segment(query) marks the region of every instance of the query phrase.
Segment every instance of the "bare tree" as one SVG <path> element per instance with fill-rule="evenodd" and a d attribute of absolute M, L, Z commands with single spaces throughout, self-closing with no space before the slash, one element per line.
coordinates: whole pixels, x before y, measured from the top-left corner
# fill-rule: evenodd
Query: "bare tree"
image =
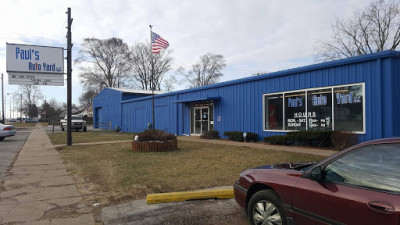
<path fill-rule="evenodd" d="M 129 49 L 127 44 L 122 41 L 124 40 L 117 38 L 101 39 L 91 38 L 85 38 L 82 47 L 83 47 L 79 52 L 79 56 L 74 62 L 82 64 L 81 81 L 87 89 L 89 87 L 99 90 L 98 91 L 105 87 L 122 87 L 127 86 L 128 71 L 130 70 L 130 65 L 128 62 L 128 55 Z"/>
<path fill-rule="evenodd" d="M 352 18 L 346 19 L 336 19 L 336 23 L 332 24 L 333 35 L 330 41 L 318 41 L 316 45 L 316 61 L 327 61 L 361 55 L 388 50 L 396 50 L 400 42 L 400 4 L 398 1 L 388 0 L 379 0 L 373 2 L 361 12 L 355 12 Z"/>
<path fill-rule="evenodd" d="M 178 73 L 182 75 L 190 83 L 190 87 L 198 87 L 207 85 L 217 83 L 220 77 L 223 76 L 222 69 L 226 66 L 224 56 L 217 54 L 208 53 L 200 57 L 200 62 L 196 63 L 197 64 L 192 65 L 192 69 L 187 72 L 181 66 L 178 70 Z"/>
<path fill-rule="evenodd" d="M 173 91 L 175 90 L 175 86 L 180 84 L 181 83 L 174 75 L 170 75 L 170 76 L 165 79 L 164 78 L 163 86 L 164 88 L 163 89 L 168 92 Z"/>
<path fill-rule="evenodd" d="M 80 106 L 84 107 L 91 106 L 92 106 L 94 97 L 100 92 L 98 92 L 92 89 L 88 89 L 88 90 L 84 92 L 80 95 L 79 100 Z"/>
<path fill-rule="evenodd" d="M 160 52 L 159 54 L 153 54 L 150 48 L 150 44 L 138 43 L 131 47 L 129 58 L 130 58 L 130 64 L 133 81 L 135 86 L 143 90 L 152 90 L 152 62 L 154 66 L 154 90 L 161 90 L 161 84 L 163 79 L 163 75 L 171 69 L 173 58 L 170 56 L 171 52 L 170 50 Z"/>
<path fill-rule="evenodd" d="M 22 93 L 23 97 L 22 112 L 23 110 L 24 114 L 29 116 L 30 117 L 37 117 L 38 115 L 38 106 L 37 108 L 38 101 L 42 99 L 43 97 L 39 87 L 34 85 L 22 85 L 18 88 L 20 89 L 20 93 Z"/>

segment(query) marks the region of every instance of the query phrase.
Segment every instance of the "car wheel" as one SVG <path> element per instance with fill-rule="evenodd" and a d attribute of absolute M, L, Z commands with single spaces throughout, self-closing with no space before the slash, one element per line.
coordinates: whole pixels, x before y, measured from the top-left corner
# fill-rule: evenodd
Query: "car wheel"
<path fill-rule="evenodd" d="M 83 129 L 83 132 L 87 132 L 87 128 L 85 126 Z"/>
<path fill-rule="evenodd" d="M 248 209 L 248 216 L 251 224 L 254 225 L 268 224 L 269 225 L 287 225 L 287 223 L 283 205 L 280 199 L 270 190 L 263 190 L 254 194 L 251 198 L 249 202 Z"/>
<path fill-rule="evenodd" d="M 0 137 L 0 141 L 3 141 L 5 138 L 6 137 Z"/>
<path fill-rule="evenodd" d="M 64 131 L 64 127 L 62 125 L 61 127 L 61 131 Z"/>

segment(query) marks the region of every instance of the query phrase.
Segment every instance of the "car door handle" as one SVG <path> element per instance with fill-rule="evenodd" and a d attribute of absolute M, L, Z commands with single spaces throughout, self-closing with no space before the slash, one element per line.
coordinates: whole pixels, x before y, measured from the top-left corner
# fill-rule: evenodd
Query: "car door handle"
<path fill-rule="evenodd" d="M 376 201 L 372 201 L 368 203 L 368 206 L 370 209 L 379 213 L 387 214 L 391 214 L 395 212 L 395 207 L 392 205 L 386 202 Z"/>

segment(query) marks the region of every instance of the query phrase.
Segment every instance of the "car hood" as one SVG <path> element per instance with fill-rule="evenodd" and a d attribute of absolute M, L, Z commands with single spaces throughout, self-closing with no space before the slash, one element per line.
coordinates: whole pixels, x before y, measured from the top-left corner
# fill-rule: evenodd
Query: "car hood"
<path fill-rule="evenodd" d="M 293 163 L 283 163 L 279 164 L 267 165 L 255 168 L 256 169 L 296 169 L 306 167 L 315 163 L 316 162 L 297 162 Z"/>

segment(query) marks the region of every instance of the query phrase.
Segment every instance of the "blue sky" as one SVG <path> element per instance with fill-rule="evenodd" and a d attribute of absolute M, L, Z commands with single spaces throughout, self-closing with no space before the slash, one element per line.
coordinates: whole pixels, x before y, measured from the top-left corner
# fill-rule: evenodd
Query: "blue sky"
<path fill-rule="evenodd" d="M 236 1 L 228 0 L 215 0 L 189 1 L 167 0 L 161 1 L 135 0 L 127 1 L 117 0 L 59 1 L 41 0 L 36 1 L 24 0 L 2 0 L 0 11 L 0 72 L 7 76 L 6 69 L 5 48 L 6 42 L 12 43 L 31 44 L 65 47 L 66 43 L 67 7 L 71 7 L 73 19 L 72 30 L 74 47 L 73 58 L 77 57 L 83 39 L 88 37 L 103 38 L 117 37 L 122 39 L 129 45 L 149 40 L 149 24 L 153 24 L 153 30 L 169 41 L 174 59 L 173 69 L 181 66 L 187 68 L 198 61 L 199 57 L 209 52 L 221 54 L 225 57 L 227 65 L 222 81 L 244 78 L 258 72 L 271 72 L 313 64 L 314 45 L 317 40 L 327 40 L 331 34 L 330 25 L 336 17 L 343 18 L 350 16 L 356 10 L 366 7 L 371 1 L 359 0 L 247 0 Z M 66 87 L 41 86 L 42 93 L 47 99 L 54 98 L 60 102 L 66 102 Z M 77 103 L 82 90 L 79 77 L 80 70 L 78 66 L 73 65 L 73 103 Z M 14 93 L 18 91 L 18 86 L 8 85 L 8 78 L 5 78 L 5 93 Z M 186 88 L 186 84 L 181 84 L 176 90 Z M 11 101 L 7 97 L 7 104 Z"/>

